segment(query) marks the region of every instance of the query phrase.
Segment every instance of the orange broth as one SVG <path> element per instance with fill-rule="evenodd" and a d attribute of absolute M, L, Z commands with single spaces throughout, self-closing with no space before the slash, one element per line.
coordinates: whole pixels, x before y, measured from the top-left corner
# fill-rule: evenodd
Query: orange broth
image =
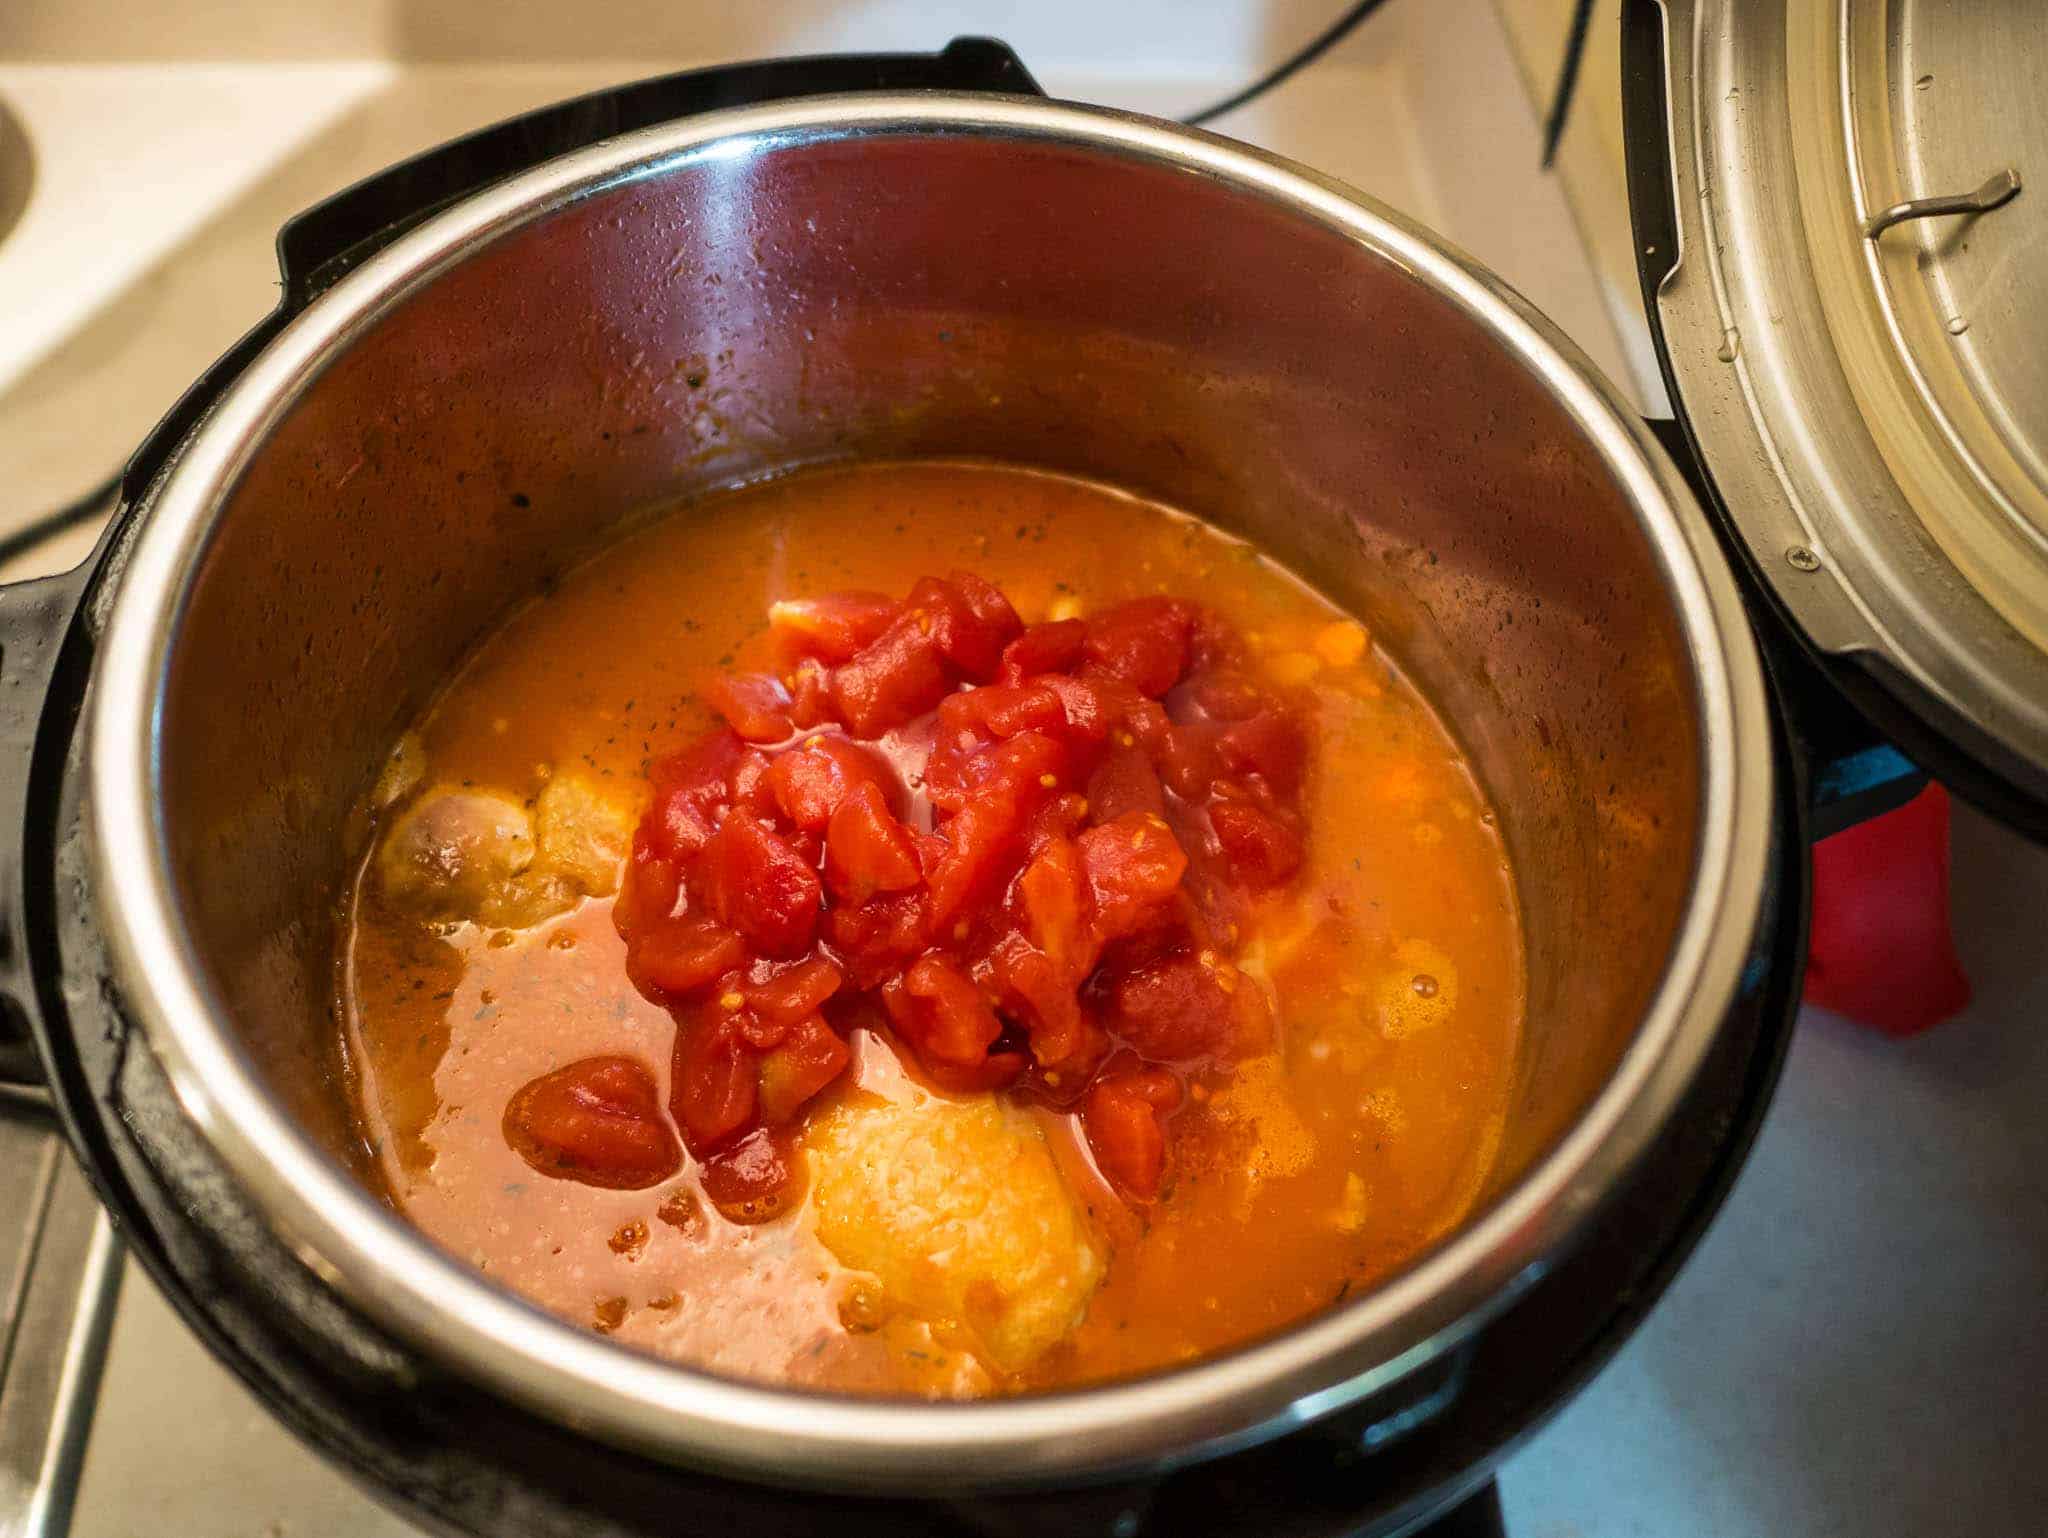
<path fill-rule="evenodd" d="M 524 929 L 421 919 L 384 900 L 367 874 L 350 905 L 338 969 L 344 1057 L 364 1138 L 396 1208 L 455 1255 L 557 1314 L 659 1355 L 737 1377 L 860 1392 L 964 1397 L 1070 1386 L 1182 1363 L 1290 1325 L 1389 1275 L 1465 1216 L 1494 1161 L 1522 1024 L 1522 953 L 1514 889 L 1492 813 L 1455 745 L 1426 702 L 1330 602 L 1249 546 L 1174 511 L 1078 480 L 979 464 L 905 462 L 813 470 L 693 503 L 614 544 L 518 611 L 471 656 L 407 736 L 409 774 L 439 784 L 489 786 L 530 805 L 548 778 L 571 767 L 639 807 L 646 767 L 714 724 L 696 693 L 717 670 L 766 666 L 768 606 L 776 600 L 852 588 L 900 594 L 920 575 L 967 567 L 1002 588 L 1026 622 L 1088 614 L 1120 600 L 1163 592 L 1208 606 L 1241 632 L 1258 667 L 1305 702 L 1314 743 L 1305 793 L 1307 863 L 1286 886 L 1258 897 L 1237 960 L 1270 994 L 1279 1031 L 1273 1054 L 1199 1074 L 1171 1123 L 1169 1182 L 1155 1204 L 1130 1204 L 1097 1173 L 1071 1114 L 1031 1109 L 1104 1266 L 1079 1322 L 1027 1365 L 996 1366 L 959 1321 L 894 1303 L 820 1242 L 808 1199 L 769 1222 L 729 1222 L 702 1193 L 696 1160 L 648 1190 L 611 1190 L 539 1173 L 508 1145 L 501 1120 L 520 1087 L 573 1059 L 615 1053 L 644 1063 L 667 1101 L 675 1022 L 629 983 L 608 897 L 589 897 Z M 856 1030 L 853 1069 L 808 1114 L 847 1097 L 901 1095 L 910 1081 L 885 1035 Z"/>

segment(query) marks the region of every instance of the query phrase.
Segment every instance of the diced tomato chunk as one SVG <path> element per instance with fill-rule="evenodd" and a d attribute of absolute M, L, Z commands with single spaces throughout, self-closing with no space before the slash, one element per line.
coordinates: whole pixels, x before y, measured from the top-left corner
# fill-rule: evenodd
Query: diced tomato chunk
<path fill-rule="evenodd" d="M 1072 736 L 1088 742 L 1099 742 L 1107 735 L 1116 708 L 1111 691 L 1105 689 L 1100 682 L 1059 674 L 1047 674 L 1027 681 L 1050 690 L 1059 699 L 1067 732 Z"/>
<path fill-rule="evenodd" d="M 759 954 L 773 957 L 792 956 L 801 952 L 815 934 L 822 893 L 818 872 L 779 836 L 763 828 L 752 816 L 728 816 L 705 851 L 705 875 L 711 909 L 720 921 L 738 931 Z"/>
<path fill-rule="evenodd" d="M 791 672 L 725 676 L 705 692 L 729 724 L 652 768 L 654 802 L 640 824 L 615 914 L 635 987 L 677 1015 L 669 1109 L 720 1208 L 743 1222 L 785 1211 L 799 1183 L 786 1134 L 851 1059 L 841 1028 L 888 1021 L 916 1072 L 947 1091 L 977 1094 L 1027 1081 L 1034 1099 L 1077 1107 L 1100 1169 L 1133 1202 L 1155 1199 L 1166 1171 L 1165 1120 L 1183 1092 L 1170 1064 L 1226 1064 L 1268 1047 L 1274 1029 L 1265 995 L 1217 949 L 1257 889 L 1283 882 L 1303 861 L 1298 801 L 1309 749 L 1303 717 L 1247 671 L 1236 633 L 1208 611 L 1168 598 L 1137 599 L 1091 617 L 1024 628 L 1000 591 L 969 572 L 920 579 L 903 603 L 860 593 L 776 605 L 773 637 Z M 506 1129 L 542 1149 L 527 1124 Z M 752 745 L 798 739 L 772 755 Z M 558 1147 L 537 1157 L 573 1165 Z"/>
<path fill-rule="evenodd" d="M 1298 832 L 1273 814 L 1246 800 L 1220 799 L 1209 805 L 1209 816 L 1219 844 L 1236 880 L 1253 889 L 1276 886 L 1296 873 L 1305 856 Z"/>
<path fill-rule="evenodd" d="M 1270 705 L 1224 729 L 1217 743 L 1217 753 L 1224 766 L 1237 775 L 1261 774 L 1276 794 L 1290 797 L 1300 788 L 1309 748 L 1300 721 L 1292 714 Z"/>
<path fill-rule="evenodd" d="M 1020 805 L 1014 796 L 993 794 L 968 801 L 944 826 L 947 849 L 931 871 L 928 882 L 930 922 L 935 932 L 944 933 L 973 898 L 992 889 L 1012 857 L 1023 845 L 1023 823 Z"/>
<path fill-rule="evenodd" d="M 1207 719 L 1226 723 L 1248 719 L 1269 705 L 1271 697 L 1265 689 L 1248 675 L 1234 669 L 1223 669 L 1194 674 L 1178 686 L 1166 702 L 1170 713 L 1177 719 Z"/>
<path fill-rule="evenodd" d="M 1145 1203 L 1157 1198 L 1161 1188 L 1167 1159 L 1163 1118 L 1180 1104 L 1184 1092 L 1178 1078 L 1165 1068 L 1116 1064 L 1095 1082 L 1082 1104 L 1082 1123 L 1097 1164 L 1107 1178 L 1126 1196 Z"/>
<path fill-rule="evenodd" d="M 1123 732 L 1131 737 L 1136 745 L 1156 759 L 1163 749 L 1171 723 L 1163 707 L 1155 700 L 1144 698 L 1132 692 L 1126 699 L 1112 701 L 1113 714 L 1122 722 Z M 1098 689 L 1109 685 L 1126 691 L 1129 686 L 1117 685 L 1114 680 L 1092 680 Z"/>
<path fill-rule="evenodd" d="M 814 831 L 823 830 L 841 801 L 858 785 L 866 783 L 888 789 L 893 776 L 887 766 L 873 753 L 834 733 L 818 733 L 776 756 L 768 768 L 769 782 L 780 812 L 799 828 Z"/>
<path fill-rule="evenodd" d="M 682 886 L 682 874 L 676 861 L 657 853 L 654 820 L 650 815 L 636 831 L 632 851 L 613 912 L 615 927 L 627 937 L 637 930 L 666 920 L 676 913 Z"/>
<path fill-rule="evenodd" d="M 937 706 L 949 687 L 938 643 L 931 631 L 921 628 L 915 615 L 903 614 L 881 636 L 832 673 L 830 694 L 841 718 L 855 737 L 873 738 Z"/>
<path fill-rule="evenodd" d="M 1133 746 L 1112 748 L 1104 757 L 1087 784 L 1086 795 L 1091 817 L 1100 824 L 1134 813 L 1163 818 L 1167 808 L 1159 777 L 1145 752 Z"/>
<path fill-rule="evenodd" d="M 1021 1012 L 1032 1054 L 1040 1068 L 1070 1079 L 1075 1092 L 1085 1087 L 1087 1073 L 1107 1050 L 1107 1037 L 1083 1010 L 1076 988 L 1077 973 L 1013 933 L 996 946 L 987 965 L 991 980 Z"/>
<path fill-rule="evenodd" d="M 962 788 L 959 807 L 941 829 L 949 847 L 929 873 L 930 920 L 935 932 L 945 932 L 970 899 L 992 891 L 998 878 L 1027 847 L 1024 835 L 1032 811 L 1064 786 L 1068 773 L 1068 757 L 1060 744 L 1042 732 L 1024 731 L 974 755 L 960 769 Z"/>
<path fill-rule="evenodd" d="M 981 729 L 996 737 L 1006 738 L 1028 729 L 1053 733 L 1067 726 L 1066 713 L 1055 690 L 1036 680 L 1026 684 L 992 685 L 950 695 L 940 705 L 940 732 Z"/>
<path fill-rule="evenodd" d="M 913 587 L 903 607 L 936 642 L 942 655 L 967 678 L 980 683 L 994 679 L 1000 666 L 1003 648 L 1022 628 L 1013 610 L 1000 592 L 971 574 L 958 572 L 949 580 L 924 577 Z"/>
<path fill-rule="evenodd" d="M 966 1066 L 920 1060 L 918 1064 L 926 1078 L 943 1090 L 962 1095 L 993 1092 L 1010 1086 L 1023 1074 L 1028 1065 L 1026 1057 L 1021 1051 L 991 1052 L 977 1064 Z"/>
<path fill-rule="evenodd" d="M 858 906 L 835 904 L 827 909 L 823 928 L 825 937 L 845 966 L 848 979 L 854 988 L 865 991 L 881 983 L 924 949 L 926 928 L 922 893 L 909 892 L 892 896 L 877 896 Z"/>
<path fill-rule="evenodd" d="M 970 769 L 970 781 L 979 793 L 1021 801 L 1037 800 L 1057 790 L 1071 789 L 1070 756 L 1059 740 L 1044 732 L 1024 730 L 988 749 Z"/>
<path fill-rule="evenodd" d="M 1194 614 L 1186 604 L 1167 598 L 1143 598 L 1121 604 L 1087 621 L 1086 657 L 1097 667 L 1151 698 L 1162 696 L 1178 682 L 1188 665 Z"/>
<path fill-rule="evenodd" d="M 773 1127 L 793 1121 L 813 1097 L 837 1079 L 851 1060 L 847 1043 L 819 1016 L 813 1013 L 792 1025 L 780 1045 L 762 1057 L 759 1068 L 758 1109 L 762 1121 Z"/>
<path fill-rule="evenodd" d="M 830 672 L 816 660 L 807 658 L 797 664 L 792 674 L 790 714 L 796 729 L 809 730 L 836 720 L 836 709 L 829 690 Z"/>
<path fill-rule="evenodd" d="M 927 881 L 948 853 L 951 847 L 946 839 L 932 833 L 913 832 L 911 836 L 918 855 L 919 863 Z"/>
<path fill-rule="evenodd" d="M 1085 970 L 1084 962 L 1093 962 L 1085 937 L 1087 892 L 1080 857 L 1074 842 L 1062 836 L 1049 839 L 1018 878 L 1017 888 L 1028 934 L 1033 944 L 1068 976 L 1071 988 Z"/>
<path fill-rule="evenodd" d="M 843 986 L 842 970 L 826 957 L 814 956 L 790 966 L 772 970 L 762 964 L 743 986 L 747 1008 L 759 1018 L 785 1027 L 817 1012 Z"/>
<path fill-rule="evenodd" d="M 1191 667 L 1201 670 L 1223 670 L 1242 668 L 1245 662 L 1245 648 L 1234 627 L 1213 611 L 1205 608 L 1197 608 L 1191 637 L 1190 654 Z"/>
<path fill-rule="evenodd" d="M 820 597 L 779 601 L 770 607 L 770 621 L 773 635 L 786 655 L 818 658 L 829 663 L 845 662 L 880 637 L 900 613 L 900 606 L 883 594 L 866 592 L 847 592 Z"/>
<path fill-rule="evenodd" d="M 759 749 L 749 748 L 734 765 L 731 776 L 731 802 L 736 811 L 763 819 L 774 818 L 778 812 L 769 775 L 771 760 Z"/>
<path fill-rule="evenodd" d="M 641 827 L 650 834 L 650 852 L 672 860 L 699 852 L 714 832 L 716 808 L 731 798 L 731 775 L 746 750 L 743 741 L 728 728 L 709 733 L 685 751 L 655 762 L 650 773 L 654 791 L 654 803 Z"/>
<path fill-rule="evenodd" d="M 761 1126 L 729 1147 L 707 1156 L 700 1174 L 704 1192 L 726 1220 L 744 1225 L 765 1222 L 784 1214 L 801 1194 L 801 1169 L 787 1144 L 785 1133 Z"/>
<path fill-rule="evenodd" d="M 1006 682 L 1016 682 L 1033 675 L 1049 673 L 1065 673 L 1083 659 L 1088 627 L 1079 618 L 1041 623 L 1028 627 L 1004 649 L 1001 675 Z"/>
<path fill-rule="evenodd" d="M 635 932 L 627 953 L 627 974 L 641 993 L 653 997 L 684 995 L 705 987 L 745 961 L 745 945 L 736 931 L 705 918 L 695 917 L 650 926 Z"/>
<path fill-rule="evenodd" d="M 994 740 L 990 734 L 976 726 L 943 727 L 942 723 L 936 734 L 923 774 L 923 789 L 927 798 L 940 813 L 957 813 L 970 799 L 970 768 Z"/>
<path fill-rule="evenodd" d="M 781 681 L 767 674 L 722 674 L 703 691 L 706 702 L 720 714 L 740 737 L 751 742 L 776 742 L 787 738 L 794 729 L 790 713 L 791 696 Z"/>
<path fill-rule="evenodd" d="M 681 1152 L 674 1134 L 662 1118 L 654 1076 L 638 1062 L 622 1056 L 598 1056 L 575 1062 L 533 1080 L 512 1096 L 503 1117 L 505 1141 L 539 1173 L 612 1189 L 643 1189 L 670 1178 L 681 1165 Z"/>
<path fill-rule="evenodd" d="M 732 1138 L 752 1122 L 756 1111 L 757 1075 L 755 1060 L 742 1035 L 744 1020 L 715 999 L 679 1024 L 673 1056 L 670 1107 L 691 1152 L 700 1157 Z"/>
<path fill-rule="evenodd" d="M 916 849 L 907 830 L 889 811 L 879 788 L 870 781 L 855 788 L 832 815 L 826 837 L 824 878 L 835 898 L 859 905 L 878 892 L 900 892 L 917 887 L 923 876 Z"/>
<path fill-rule="evenodd" d="M 1207 1057 L 1234 1061 L 1262 1048 L 1269 1028 L 1264 997 L 1256 985 L 1217 953 L 1185 946 L 1141 961 L 1116 973 L 1105 990 L 1111 1028 L 1146 1058 L 1159 1061 L 1186 1061 Z"/>
<path fill-rule="evenodd" d="M 1223 728 L 1210 721 L 1191 721 L 1171 726 L 1165 731 L 1156 751 L 1155 761 L 1161 778 L 1166 787 L 1185 800 L 1197 802 L 1205 799 L 1224 770 L 1216 746 Z"/>
<path fill-rule="evenodd" d="M 1062 838 L 1071 839 L 1084 827 L 1088 816 L 1088 803 L 1078 792 L 1057 791 L 1051 793 L 1027 816 L 1024 839 L 1025 859 L 1034 859 L 1050 841 Z"/>
<path fill-rule="evenodd" d="M 903 976 L 883 988 L 883 1002 L 893 1024 L 926 1062 L 971 1068 L 980 1064 L 1001 1033 L 1001 1024 L 988 1001 L 972 981 L 941 956 L 930 953 L 915 962 Z"/>
<path fill-rule="evenodd" d="M 756 1055 L 765 1053 L 779 1046 L 788 1034 L 791 1022 L 765 1018 L 743 1007 L 736 1012 L 734 1026 L 746 1048 Z M 740 977 L 736 972 L 728 979 L 736 992 Z M 722 1004 L 727 994 L 722 984 L 720 998 Z"/>
<path fill-rule="evenodd" d="M 650 767 L 649 775 L 657 800 L 682 793 L 714 802 L 728 791 L 731 770 L 745 750 L 745 744 L 730 730 L 714 729 L 685 749 L 657 760 Z"/>
<path fill-rule="evenodd" d="M 1081 863 L 1093 902 L 1095 931 L 1104 940 L 1136 934 L 1152 925 L 1167 913 L 1187 867 L 1187 858 L 1164 819 L 1151 814 L 1132 812 L 1082 833 L 1078 842 Z"/>
<path fill-rule="evenodd" d="M 996 586 L 973 572 L 957 568 L 949 574 L 948 581 L 961 595 L 977 622 L 987 630 L 999 636 L 998 653 L 1025 628 L 1009 601 Z"/>

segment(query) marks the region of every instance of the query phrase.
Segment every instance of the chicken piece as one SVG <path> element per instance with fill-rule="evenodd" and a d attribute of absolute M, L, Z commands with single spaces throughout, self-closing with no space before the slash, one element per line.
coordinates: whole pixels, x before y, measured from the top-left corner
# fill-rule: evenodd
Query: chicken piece
<path fill-rule="evenodd" d="M 921 1318 L 942 1334 L 958 1332 L 996 1369 L 1015 1372 L 1028 1366 L 1076 1327 L 1103 1273 L 1103 1258 L 1040 1130 L 1027 1113 L 989 1096 L 957 1101 L 917 1091 L 895 1101 L 859 1096 L 817 1120 L 806 1136 L 818 1237 L 843 1265 L 872 1274 L 889 1306 Z"/>
<path fill-rule="evenodd" d="M 538 865 L 583 895 L 605 896 L 617 891 L 622 865 L 630 851 L 636 820 L 634 809 L 607 797 L 588 779 L 574 775 L 558 775 L 548 781 L 535 806 Z"/>
<path fill-rule="evenodd" d="M 385 896 L 396 905 L 425 919 L 472 919 L 493 924 L 505 922 L 505 912 L 521 894 L 521 878 L 534 861 L 536 847 L 531 820 L 518 801 L 494 792 L 437 786 L 423 794 L 397 818 L 382 841 L 377 856 L 377 870 Z"/>
<path fill-rule="evenodd" d="M 385 896 L 396 905 L 427 920 L 469 920 L 492 927 L 525 928 L 567 910 L 584 895 L 605 896 L 617 890 L 622 862 L 629 851 L 634 821 L 633 810 L 606 797 L 585 778 L 560 775 L 548 781 L 531 814 L 517 801 L 499 792 L 439 785 L 419 796 L 392 824 L 377 854 L 378 873 Z"/>

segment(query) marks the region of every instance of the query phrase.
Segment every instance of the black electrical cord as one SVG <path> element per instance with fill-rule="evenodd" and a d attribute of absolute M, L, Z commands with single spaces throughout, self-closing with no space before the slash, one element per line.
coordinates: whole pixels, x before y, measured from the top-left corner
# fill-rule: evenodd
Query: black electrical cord
<path fill-rule="evenodd" d="M 1245 105 L 1284 82 L 1328 52 L 1384 4 L 1386 0 L 1357 0 L 1310 42 L 1271 71 L 1235 93 L 1180 119 L 1184 123 L 1196 127 Z M 1575 0 L 1564 56 L 1544 126 L 1542 165 L 1547 169 L 1553 164 L 1574 98 L 1592 18 L 1593 0 Z"/>
<path fill-rule="evenodd" d="M 1357 0 L 1321 33 L 1267 74 L 1237 92 L 1195 112 L 1182 117 L 1180 121 L 1191 126 L 1201 125 L 1247 104 L 1270 89 L 1282 83 L 1319 58 L 1347 36 L 1360 23 L 1384 4 L 1386 0 Z"/>
<path fill-rule="evenodd" d="M 1545 126 L 1542 164 L 1546 169 L 1552 165 L 1562 137 L 1575 92 L 1582 59 L 1586 48 L 1594 0 L 1577 0 L 1572 17 L 1566 48 Z"/>
<path fill-rule="evenodd" d="M 43 543 L 99 514 L 108 512 L 117 498 L 124 473 L 118 469 L 107 479 L 77 499 L 37 517 L 0 538 L 0 564 L 4 564 L 28 553 Z"/>

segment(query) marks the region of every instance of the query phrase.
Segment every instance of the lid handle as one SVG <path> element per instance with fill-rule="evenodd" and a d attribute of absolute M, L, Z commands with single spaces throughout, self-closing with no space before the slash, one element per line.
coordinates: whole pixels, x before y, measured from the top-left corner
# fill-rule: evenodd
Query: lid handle
<path fill-rule="evenodd" d="M 1974 190 L 1966 193 L 1926 197 L 1899 202 L 1865 219 L 1863 227 L 1865 237 L 1874 241 L 1886 230 L 1898 224 L 1927 217 L 1988 212 L 2008 202 L 2022 190 L 2018 170 L 2008 167 L 1993 174 Z"/>

